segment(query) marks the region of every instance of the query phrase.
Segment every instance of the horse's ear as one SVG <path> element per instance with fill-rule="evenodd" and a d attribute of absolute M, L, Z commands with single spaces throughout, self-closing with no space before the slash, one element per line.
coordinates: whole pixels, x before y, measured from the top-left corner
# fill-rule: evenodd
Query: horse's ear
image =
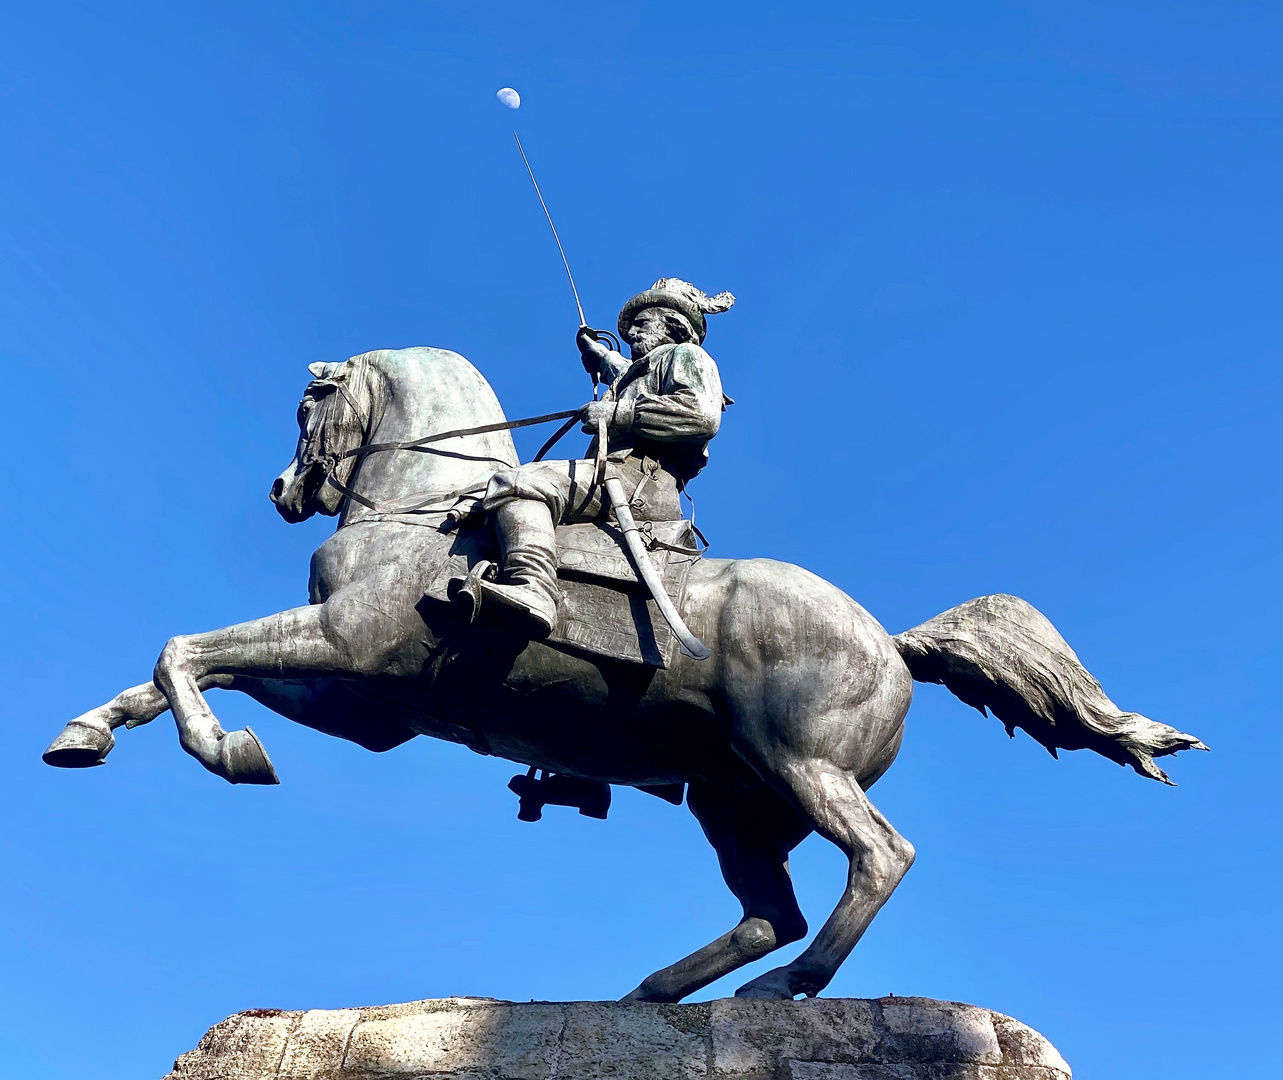
<path fill-rule="evenodd" d="M 316 361 L 308 365 L 308 369 L 314 378 L 318 380 L 335 378 L 346 365 L 347 361 L 333 362 Z"/>

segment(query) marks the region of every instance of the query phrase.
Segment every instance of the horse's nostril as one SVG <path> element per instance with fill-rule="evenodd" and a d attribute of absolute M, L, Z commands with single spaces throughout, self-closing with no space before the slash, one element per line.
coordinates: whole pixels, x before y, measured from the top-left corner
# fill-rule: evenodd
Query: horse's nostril
<path fill-rule="evenodd" d="M 269 498 L 273 503 L 277 503 L 284 491 L 284 482 L 283 478 L 279 477 L 273 481 L 269 494 Z"/>

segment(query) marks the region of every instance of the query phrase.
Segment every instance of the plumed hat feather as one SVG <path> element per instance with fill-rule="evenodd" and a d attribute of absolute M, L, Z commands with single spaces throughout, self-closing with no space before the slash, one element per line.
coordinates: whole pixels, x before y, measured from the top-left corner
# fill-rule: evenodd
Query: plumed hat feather
<path fill-rule="evenodd" d="M 626 332 L 635 314 L 642 309 L 650 307 L 664 307 L 677 311 L 688 319 L 695 331 L 699 342 L 703 341 L 706 334 L 705 315 L 724 312 L 735 304 L 735 295 L 725 291 L 711 297 L 689 282 L 676 278 L 661 278 L 649 289 L 632 297 L 622 308 L 618 321 L 618 328 L 621 335 Z"/>

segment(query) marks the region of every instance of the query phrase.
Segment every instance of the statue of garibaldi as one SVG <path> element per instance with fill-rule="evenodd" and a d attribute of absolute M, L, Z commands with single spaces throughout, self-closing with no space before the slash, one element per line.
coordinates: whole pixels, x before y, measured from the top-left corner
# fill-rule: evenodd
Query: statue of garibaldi
<path fill-rule="evenodd" d="M 595 434 L 604 423 L 608 438 L 608 459 L 641 518 L 659 522 L 680 520 L 680 492 L 708 461 L 707 445 L 719 429 L 722 412 L 730 401 L 723 393 L 717 365 L 703 346 L 707 315 L 729 310 L 736 298 L 726 291 L 711 298 L 687 281 L 666 277 L 627 301 L 618 318 L 619 333 L 630 348 L 631 362 L 601 342 L 584 326 L 576 337 L 585 368 L 609 387 L 602 400 L 591 401 L 582 409 L 583 431 Z M 555 624 L 557 602 L 555 525 L 605 520 L 610 508 L 594 475 L 594 457 L 598 448 L 595 438 L 587 459 L 534 462 L 497 472 L 491 479 L 482 501 L 500 542 L 502 581 L 479 583 L 486 601 L 503 609 L 505 621 L 533 637 L 547 636 Z"/>
<path fill-rule="evenodd" d="M 942 683 L 963 701 L 1027 731 L 1050 751 L 1090 749 L 1153 780 L 1169 780 L 1154 758 L 1205 746 L 1196 737 L 1114 705 L 1047 618 L 1018 596 L 976 597 L 893 637 L 851 596 L 801 567 L 772 559 L 712 559 L 661 537 L 686 538 L 678 498 L 703 465 L 727 403 L 716 364 L 703 347 L 707 315 L 731 308 L 730 293 L 710 297 L 686 281 L 666 277 L 625 303 L 617 324 L 630 361 L 582 324 L 576 340 L 586 367 L 609 391 L 580 409 L 509 422 L 481 372 L 456 352 L 428 347 L 370 351 L 340 363 L 315 365 L 299 412 L 295 456 L 271 485 L 271 499 L 287 522 L 339 515 L 340 525 L 313 555 L 308 604 L 212 631 L 169 638 L 150 677 L 68 723 L 43 755 L 49 765 L 78 769 L 102 764 L 120 731 L 172 712 L 184 751 L 230 783 L 276 784 L 276 770 L 253 730 L 225 731 L 203 695 L 212 688 L 242 691 L 289 719 L 380 752 L 427 734 L 527 766 L 510 784 L 528 821 L 548 802 L 602 818 L 612 785 L 632 786 L 691 808 L 744 915 L 729 932 L 644 979 L 626 1000 L 671 1003 L 809 933 L 788 875 L 789 854 L 813 831 L 837 845 L 849 863 L 838 904 L 800 955 L 741 986 L 736 995 L 785 1001 L 823 991 L 914 861 L 914 849 L 870 801 L 867 792 L 896 759 L 915 682 Z M 510 430 L 555 419 L 596 434 L 589 458 L 517 465 Z M 563 558 L 579 550 L 619 563 L 610 545 L 625 547 L 632 576 L 583 580 L 585 563 Z M 642 584 L 672 634 L 667 653 L 641 651 L 642 635 L 661 629 L 633 584 Z M 483 528 L 455 528 L 480 506 L 498 538 L 500 577 L 490 581 L 494 546 Z M 410 453 L 433 443 L 465 437 L 469 453 Z M 474 615 L 490 608 L 498 633 L 468 630 Z M 477 460 L 505 466 L 497 473 L 477 475 Z M 654 523 L 644 544 L 635 518 Z"/>

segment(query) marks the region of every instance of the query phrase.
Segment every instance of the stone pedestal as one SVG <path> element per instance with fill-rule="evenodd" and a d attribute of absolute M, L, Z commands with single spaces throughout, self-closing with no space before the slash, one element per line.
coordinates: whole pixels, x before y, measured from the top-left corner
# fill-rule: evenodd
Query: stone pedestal
<path fill-rule="evenodd" d="M 726 999 L 683 1006 L 590 1002 L 506 1002 L 489 999 L 455 998 L 369 1008 L 299 1012 L 256 1010 L 238 1014 L 211 1028 L 195 1050 L 180 1056 L 167 1080 L 510 1080 L 970 1080 L 1069 1080 L 1072 1072 L 1043 1036 L 1011 1018 L 975 1006 L 917 998 L 819 999 L 791 1002 Z"/>

